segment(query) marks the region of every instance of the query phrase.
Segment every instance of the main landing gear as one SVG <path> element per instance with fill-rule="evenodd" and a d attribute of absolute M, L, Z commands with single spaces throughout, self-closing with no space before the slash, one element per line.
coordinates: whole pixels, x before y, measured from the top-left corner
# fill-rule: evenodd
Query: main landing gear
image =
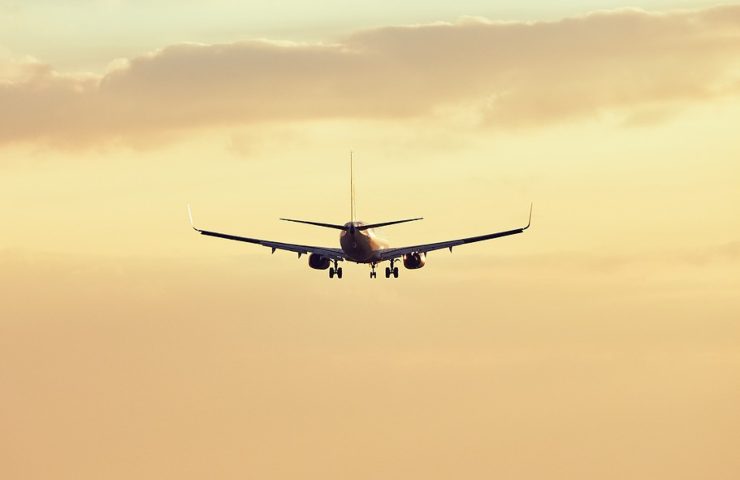
<path fill-rule="evenodd" d="M 343 274 L 342 269 L 341 267 L 338 267 L 338 263 L 336 259 L 332 262 L 334 262 L 334 267 L 330 267 L 329 270 L 329 278 L 334 278 L 335 274 L 337 278 L 341 279 Z"/>
<path fill-rule="evenodd" d="M 376 265 L 375 263 L 371 263 L 371 267 L 370 278 L 376 278 L 377 276 L 377 272 L 375 271 L 376 267 Z"/>
<path fill-rule="evenodd" d="M 391 275 L 395 278 L 398 278 L 399 274 L 399 270 L 398 267 L 394 267 L 395 259 L 391 259 L 390 262 L 390 267 L 386 267 L 385 272 L 385 277 L 390 279 Z"/>

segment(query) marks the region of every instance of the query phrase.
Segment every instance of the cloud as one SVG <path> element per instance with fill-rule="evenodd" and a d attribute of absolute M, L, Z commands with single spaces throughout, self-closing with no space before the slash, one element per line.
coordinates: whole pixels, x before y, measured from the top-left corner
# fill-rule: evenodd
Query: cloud
<path fill-rule="evenodd" d="M 629 123 L 641 123 L 641 112 L 671 112 L 683 104 L 737 94 L 740 87 L 740 7 L 727 6 L 702 10 L 652 13 L 631 9 L 601 12 L 550 22 L 496 22 L 468 18 L 455 23 L 380 28 L 357 32 L 333 44 L 304 44 L 252 41 L 213 45 L 179 44 L 113 64 L 109 71 L 101 75 L 61 73 L 40 62 L 25 62 L 17 73 L 0 82 L 0 143 L 41 140 L 79 145 L 119 139 L 131 141 L 199 127 L 293 120 L 340 118 L 396 119 L 423 116 L 458 108 L 469 109 L 478 124 L 499 128 L 526 127 L 597 116 L 606 111 L 623 111 Z"/>

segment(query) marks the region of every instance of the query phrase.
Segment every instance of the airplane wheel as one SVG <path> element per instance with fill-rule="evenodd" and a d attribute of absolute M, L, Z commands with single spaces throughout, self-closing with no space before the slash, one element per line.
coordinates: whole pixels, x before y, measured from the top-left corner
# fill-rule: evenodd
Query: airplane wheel
<path fill-rule="evenodd" d="M 370 278 L 374 278 L 376 277 L 376 273 L 374 272 L 370 272 Z"/>
<path fill-rule="evenodd" d="M 340 267 L 336 270 L 336 274 L 339 279 L 343 278 L 342 277 L 343 272 L 341 267 Z"/>
<path fill-rule="evenodd" d="M 391 273 L 391 269 L 388 267 L 386 267 L 385 270 L 385 276 L 386 278 L 390 278 Z"/>
<path fill-rule="evenodd" d="M 398 278 L 399 274 L 399 270 L 398 267 L 394 267 L 393 272 L 393 274 L 394 278 Z"/>
<path fill-rule="evenodd" d="M 335 273 L 334 269 L 332 268 L 330 268 L 329 271 L 329 278 L 333 278 Z"/>

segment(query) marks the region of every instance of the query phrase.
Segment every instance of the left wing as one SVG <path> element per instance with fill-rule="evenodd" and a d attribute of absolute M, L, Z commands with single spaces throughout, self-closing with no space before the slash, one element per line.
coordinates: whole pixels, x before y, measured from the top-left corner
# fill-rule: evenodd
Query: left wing
<path fill-rule="evenodd" d="M 239 236 L 200 229 L 194 226 L 190 207 L 188 204 L 188 211 L 191 225 L 194 230 L 202 235 L 255 244 L 271 248 L 273 253 L 277 250 L 284 250 L 298 253 L 299 257 L 304 254 L 315 253 L 333 260 L 341 261 L 345 259 L 344 253 L 341 249 L 324 247 L 309 246 L 271 241 Z"/>
<path fill-rule="evenodd" d="M 416 253 L 425 253 L 436 250 L 447 248 L 451 251 L 453 247 L 461 245 L 483 241 L 522 233 L 531 226 L 532 206 L 530 206 L 529 219 L 528 224 L 523 227 L 511 230 L 447 241 L 397 248 L 392 248 L 378 251 L 376 256 L 379 261 L 385 261 L 400 257 L 407 254 Z"/>

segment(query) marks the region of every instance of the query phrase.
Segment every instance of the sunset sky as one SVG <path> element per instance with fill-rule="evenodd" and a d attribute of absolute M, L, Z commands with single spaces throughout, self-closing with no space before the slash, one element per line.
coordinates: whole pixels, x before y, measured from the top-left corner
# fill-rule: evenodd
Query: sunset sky
<path fill-rule="evenodd" d="M 700 1 L 379 1 L 362 3 L 286 1 L 256 6 L 244 1 L 0 0 L 0 478 L 5 479 L 524 479 L 736 479 L 740 477 L 740 30 L 740 5 Z M 429 254 L 424 270 L 402 270 L 398 280 L 370 279 L 366 265 L 344 265 L 344 279 L 330 280 L 293 254 L 196 235 L 187 223 L 186 203 L 202 228 L 280 241 L 338 247 L 336 231 L 277 221 L 280 216 L 344 224 L 349 220 L 349 150 L 354 152 L 358 217 L 372 223 L 422 215 L 426 220 L 381 231 L 395 247 L 522 227 L 534 201 L 533 228 L 520 235 Z"/>

